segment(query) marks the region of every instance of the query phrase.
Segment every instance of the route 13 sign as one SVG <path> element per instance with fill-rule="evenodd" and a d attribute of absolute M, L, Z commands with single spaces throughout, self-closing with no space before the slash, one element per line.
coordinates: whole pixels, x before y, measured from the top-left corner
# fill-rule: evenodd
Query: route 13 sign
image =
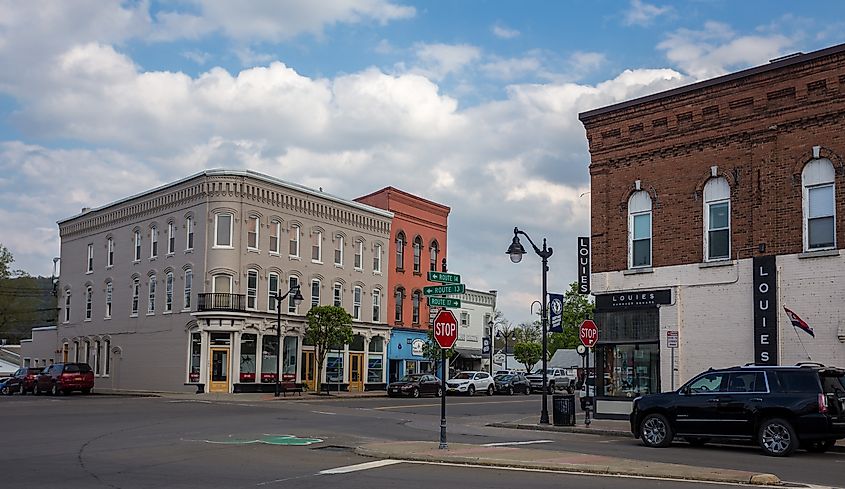
<path fill-rule="evenodd" d="M 563 332 L 562 323 L 563 295 L 559 294 L 549 294 L 550 323 L 549 332 Z"/>

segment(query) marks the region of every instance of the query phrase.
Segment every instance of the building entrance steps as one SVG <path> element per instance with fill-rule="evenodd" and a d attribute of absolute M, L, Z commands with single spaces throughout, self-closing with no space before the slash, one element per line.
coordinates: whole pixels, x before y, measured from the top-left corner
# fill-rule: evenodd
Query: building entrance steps
<path fill-rule="evenodd" d="M 764 485 L 777 485 L 781 483 L 778 477 L 771 474 L 645 461 L 570 452 L 496 446 L 486 446 L 456 443 L 450 443 L 447 449 L 439 449 L 437 442 L 398 442 L 374 443 L 361 446 L 355 450 L 360 455 L 376 458 L 414 461 L 451 463 L 509 468 L 519 468 L 593 474 L 633 476 L 683 480 L 691 480 Z"/>

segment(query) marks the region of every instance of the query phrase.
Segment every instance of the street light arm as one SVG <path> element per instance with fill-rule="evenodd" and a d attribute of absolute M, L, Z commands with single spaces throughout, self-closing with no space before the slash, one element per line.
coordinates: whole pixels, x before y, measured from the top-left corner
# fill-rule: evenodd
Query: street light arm
<path fill-rule="evenodd" d="M 529 235 L 515 227 L 514 230 L 514 234 L 516 235 L 520 234 L 526 237 L 533 248 L 536 254 L 542 258 L 546 258 L 550 257 L 553 253 L 552 248 L 546 246 L 546 238 L 543 239 L 543 249 L 538 248 Z"/>

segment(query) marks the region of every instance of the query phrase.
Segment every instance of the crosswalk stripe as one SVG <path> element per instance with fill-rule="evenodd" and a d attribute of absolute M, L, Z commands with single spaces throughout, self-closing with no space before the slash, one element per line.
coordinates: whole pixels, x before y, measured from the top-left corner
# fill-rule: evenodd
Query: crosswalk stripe
<path fill-rule="evenodd" d="M 402 463 L 404 462 L 400 460 L 384 459 L 386 460 L 380 460 L 368 462 L 347 466 L 324 470 L 319 472 L 319 474 L 323 475 L 342 474 L 359 471 L 366 470 Z"/>

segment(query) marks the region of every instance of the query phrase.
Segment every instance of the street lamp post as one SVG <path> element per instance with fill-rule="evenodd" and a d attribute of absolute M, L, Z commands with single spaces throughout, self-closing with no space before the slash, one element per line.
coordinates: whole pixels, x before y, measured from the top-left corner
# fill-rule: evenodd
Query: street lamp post
<path fill-rule="evenodd" d="M 548 348 L 547 339 L 547 323 L 548 319 L 547 310 L 547 283 L 548 259 L 553 253 L 552 248 L 547 246 L 545 237 L 543 240 L 542 250 L 538 248 L 527 234 L 514 226 L 514 234 L 512 242 L 506 253 L 510 255 L 510 258 L 513 263 L 519 263 L 526 252 L 518 239 L 520 234 L 526 237 L 529 241 L 537 255 L 541 257 L 542 263 L 542 365 L 543 372 L 542 377 L 542 404 L 540 424 L 549 424 L 549 418 L 547 406 L 547 352 Z"/>
<path fill-rule="evenodd" d="M 280 289 L 276 294 L 277 302 L 276 306 L 277 318 L 277 350 L 276 355 L 277 359 L 276 366 L 276 379 L 274 397 L 280 397 L 280 379 L 281 351 L 281 312 L 282 302 L 292 293 L 294 293 L 293 300 L 297 306 L 301 303 L 304 299 L 300 292 L 300 285 L 295 285 L 288 290 L 283 296 Z"/>
<path fill-rule="evenodd" d="M 495 336 L 494 332 L 495 328 L 495 323 L 491 320 L 488 321 L 489 332 L 488 336 L 489 340 L 489 355 L 490 359 L 489 368 L 489 372 L 492 377 L 493 374 L 493 364 L 494 346 Z"/>

